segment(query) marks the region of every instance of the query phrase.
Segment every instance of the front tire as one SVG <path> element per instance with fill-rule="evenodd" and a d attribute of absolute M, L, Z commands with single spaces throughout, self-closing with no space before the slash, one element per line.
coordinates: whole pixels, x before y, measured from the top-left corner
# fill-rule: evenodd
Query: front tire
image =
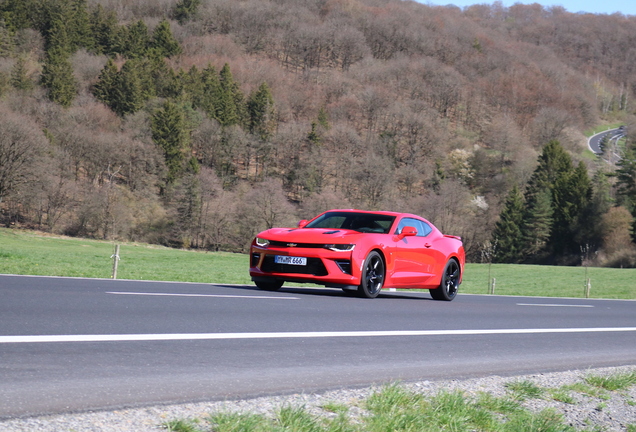
<path fill-rule="evenodd" d="M 448 301 L 452 301 L 455 297 L 458 291 L 460 279 L 460 268 L 458 263 L 455 259 L 451 259 L 447 263 L 444 269 L 441 282 L 438 288 L 429 290 L 432 298 L 436 300 Z"/>
<path fill-rule="evenodd" d="M 363 267 L 361 282 L 357 290 L 360 297 L 369 298 L 373 298 L 377 297 L 383 285 L 385 276 L 385 266 L 381 255 L 377 251 L 372 251 L 365 260 Z"/>
<path fill-rule="evenodd" d="M 270 280 L 264 281 L 255 281 L 256 286 L 260 289 L 262 290 L 269 291 L 278 291 L 282 286 L 284 282 L 274 279 Z"/>

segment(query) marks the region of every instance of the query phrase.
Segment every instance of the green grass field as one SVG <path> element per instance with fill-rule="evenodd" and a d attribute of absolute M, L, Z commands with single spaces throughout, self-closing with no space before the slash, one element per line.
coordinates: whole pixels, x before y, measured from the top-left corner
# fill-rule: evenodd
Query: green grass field
<path fill-rule="evenodd" d="M 44 235 L 31 232 L 6 229 L 0 229 L 0 274 L 46 275 L 97 278 L 110 278 L 112 274 L 114 246 L 112 242 Z M 130 243 L 121 243 L 117 278 L 121 279 L 232 283 L 242 284 L 251 282 L 247 272 L 248 262 L 248 255 L 219 252 L 211 253 L 180 250 L 153 245 Z"/>
<path fill-rule="evenodd" d="M 636 269 L 619 269 L 592 267 L 575 267 L 499 264 L 492 264 L 491 269 L 491 277 L 496 279 L 495 294 L 506 295 L 540 296 L 553 297 L 584 297 L 586 280 L 589 277 L 591 284 L 590 297 L 595 298 L 620 299 L 636 299 Z M 488 264 L 467 264 L 463 282 L 459 292 L 488 294 Z"/>
<path fill-rule="evenodd" d="M 112 242 L 45 235 L 32 232 L 0 228 L 0 274 L 10 274 L 108 278 L 112 276 L 114 246 Z M 591 279 L 591 298 L 636 299 L 636 269 L 587 268 L 579 267 L 567 267 L 493 264 L 490 268 L 490 274 L 496 281 L 495 295 L 512 295 L 562 297 L 584 297 L 586 277 Z M 251 284 L 248 272 L 248 256 L 244 254 L 200 252 L 171 249 L 154 245 L 123 243 L 120 249 L 120 260 L 118 268 L 118 279 L 181 281 L 211 283 Z M 488 294 L 489 268 L 487 264 L 467 264 L 460 293 Z"/>

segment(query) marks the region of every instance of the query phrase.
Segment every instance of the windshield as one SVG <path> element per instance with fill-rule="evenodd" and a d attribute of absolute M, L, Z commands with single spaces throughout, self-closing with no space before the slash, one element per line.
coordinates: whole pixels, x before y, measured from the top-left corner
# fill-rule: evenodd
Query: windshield
<path fill-rule="evenodd" d="M 369 233 L 381 233 L 388 234 L 392 224 L 396 216 L 370 213 L 342 212 L 327 212 L 308 224 L 305 228 L 320 228 L 343 229 L 356 230 L 354 231 Z"/>

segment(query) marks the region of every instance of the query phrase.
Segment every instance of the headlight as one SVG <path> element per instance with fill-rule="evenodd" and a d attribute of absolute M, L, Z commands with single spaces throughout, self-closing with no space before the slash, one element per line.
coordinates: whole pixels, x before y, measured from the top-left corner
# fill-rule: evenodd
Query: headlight
<path fill-rule="evenodd" d="M 255 241 L 256 245 L 262 247 L 266 247 L 270 244 L 269 240 L 262 238 L 256 237 Z"/>
<path fill-rule="evenodd" d="M 328 244 L 324 246 L 325 248 L 334 251 L 350 251 L 354 250 L 355 246 L 355 244 Z"/>

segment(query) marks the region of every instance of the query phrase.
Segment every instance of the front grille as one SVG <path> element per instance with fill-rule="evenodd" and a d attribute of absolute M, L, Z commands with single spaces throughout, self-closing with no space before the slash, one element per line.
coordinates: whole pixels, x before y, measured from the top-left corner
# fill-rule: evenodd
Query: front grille
<path fill-rule="evenodd" d="M 274 247 L 283 248 L 291 247 L 298 248 L 324 248 L 324 244 L 304 243 L 298 243 L 286 242 L 270 240 L 270 246 Z M 293 245 L 295 246 L 290 246 Z"/>
<path fill-rule="evenodd" d="M 307 265 L 303 266 L 284 264 L 276 264 L 274 261 L 274 255 L 265 255 L 261 269 L 264 272 L 284 273 L 301 274 L 309 274 L 317 276 L 326 276 L 328 273 L 321 259 L 317 258 L 307 258 Z"/>
<path fill-rule="evenodd" d="M 349 260 L 335 260 L 336 263 L 339 267 L 342 272 L 351 275 L 351 261 Z"/>

